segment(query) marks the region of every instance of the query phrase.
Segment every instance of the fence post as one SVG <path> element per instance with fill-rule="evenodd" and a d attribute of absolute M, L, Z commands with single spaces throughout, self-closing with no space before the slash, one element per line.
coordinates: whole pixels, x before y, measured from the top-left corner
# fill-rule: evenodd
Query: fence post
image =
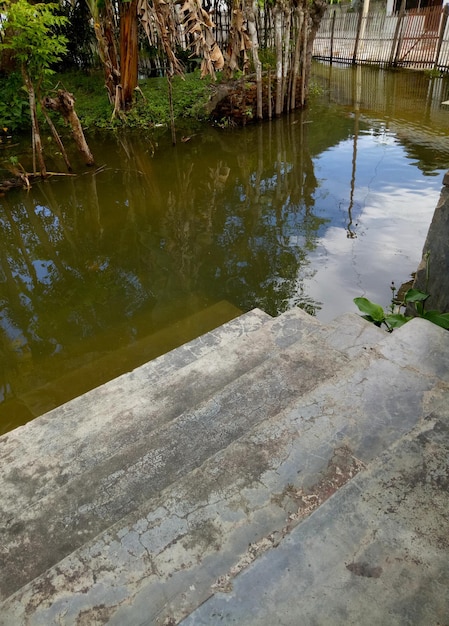
<path fill-rule="evenodd" d="M 331 30 L 330 54 L 330 65 L 332 65 L 333 59 L 333 54 L 334 38 L 334 34 L 336 15 L 336 10 L 334 9 L 332 17 Z"/>
<path fill-rule="evenodd" d="M 359 43 L 362 20 L 363 12 L 361 8 L 358 15 L 358 19 L 356 37 L 355 41 L 353 54 L 352 65 L 355 65 L 357 62 L 357 55 Z"/>
<path fill-rule="evenodd" d="M 389 65 L 394 67 L 397 63 L 397 57 L 399 50 L 399 36 L 403 18 L 405 13 L 406 0 L 401 0 L 401 3 L 397 21 L 393 41 L 389 61 Z"/>
<path fill-rule="evenodd" d="M 438 40 L 437 47 L 433 69 L 437 69 L 441 50 L 444 35 L 448 18 L 449 12 L 449 5 L 446 4 L 441 15 L 440 23 L 439 36 Z"/>

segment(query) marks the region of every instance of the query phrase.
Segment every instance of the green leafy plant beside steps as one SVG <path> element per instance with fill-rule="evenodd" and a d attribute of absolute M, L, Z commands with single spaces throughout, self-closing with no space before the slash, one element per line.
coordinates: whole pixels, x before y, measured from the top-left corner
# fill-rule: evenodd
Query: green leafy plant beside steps
<path fill-rule="evenodd" d="M 435 310 L 425 311 L 425 301 L 429 298 L 429 294 L 413 288 L 408 289 L 403 298 L 403 301 L 396 305 L 394 297 L 395 290 L 394 283 L 392 283 L 392 289 L 393 293 L 392 302 L 389 312 L 385 312 L 381 305 L 372 302 L 364 297 L 358 297 L 353 300 L 356 305 L 363 314 L 363 318 L 380 327 L 384 325 L 389 332 L 403 325 L 416 316 L 423 318 L 445 329 L 449 329 L 449 313 L 442 313 Z M 411 316 L 407 316 L 399 311 L 410 304 L 414 306 L 415 311 L 415 315 Z"/>

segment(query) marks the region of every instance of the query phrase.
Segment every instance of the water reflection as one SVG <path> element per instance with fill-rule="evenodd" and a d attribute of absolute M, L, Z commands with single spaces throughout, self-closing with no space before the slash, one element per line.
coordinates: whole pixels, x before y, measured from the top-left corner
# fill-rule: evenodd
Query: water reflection
<path fill-rule="evenodd" d="M 272 123 L 231 131 L 206 128 L 175 148 L 162 138 L 157 146 L 143 136 L 91 139 L 91 146 L 101 167 L 97 172 L 35 186 L 29 194 L 14 192 L 3 199 L 0 211 L 0 400 L 0 429 L 4 431 L 130 369 L 255 305 L 274 315 L 297 304 L 326 320 L 352 308 L 352 297 L 365 293 L 381 302 L 393 279 L 399 284 L 416 266 L 441 185 L 438 166 L 449 166 L 449 152 L 440 146 L 441 126 L 433 127 L 430 117 L 420 126 L 418 107 L 413 121 L 395 101 L 395 111 L 368 108 L 365 101 L 365 68 L 358 68 L 358 75 L 334 72 L 325 95 L 306 111 Z M 317 80 L 330 81 L 329 74 L 317 73 Z M 439 149 L 429 151 L 434 136 Z M 344 105 L 334 102 L 338 91 Z"/>

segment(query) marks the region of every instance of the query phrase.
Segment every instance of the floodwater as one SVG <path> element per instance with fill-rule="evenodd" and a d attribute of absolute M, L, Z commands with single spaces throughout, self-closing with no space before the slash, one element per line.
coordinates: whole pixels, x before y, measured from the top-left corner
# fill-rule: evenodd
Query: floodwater
<path fill-rule="evenodd" d="M 447 80 L 410 72 L 390 73 L 375 69 L 314 65 L 314 82 L 323 89 L 306 110 L 272 122 L 237 129 L 208 127 L 178 134 L 178 144 L 173 148 L 168 131 L 153 139 L 138 135 L 88 138 L 99 168 L 76 177 L 56 177 L 25 192 L 12 192 L 0 200 L 0 432 L 4 432 L 256 306 L 273 315 L 299 305 L 325 322 L 346 311 L 357 311 L 351 300 L 363 294 L 387 307 L 391 281 L 405 282 L 416 268 L 449 161 L 449 106 L 440 103 L 449 98 Z"/>

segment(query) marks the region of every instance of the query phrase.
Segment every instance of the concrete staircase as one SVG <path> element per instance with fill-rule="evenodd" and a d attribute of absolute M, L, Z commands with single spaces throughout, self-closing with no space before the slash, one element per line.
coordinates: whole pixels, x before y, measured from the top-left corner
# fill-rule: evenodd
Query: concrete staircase
<path fill-rule="evenodd" d="M 6 626 L 32 625 L 251 624 L 446 624 L 449 607 L 449 333 L 418 318 L 389 335 L 350 313 L 325 326 L 297 308 L 273 319 L 257 309 L 60 407 L 0 438 L 0 624 Z"/>

